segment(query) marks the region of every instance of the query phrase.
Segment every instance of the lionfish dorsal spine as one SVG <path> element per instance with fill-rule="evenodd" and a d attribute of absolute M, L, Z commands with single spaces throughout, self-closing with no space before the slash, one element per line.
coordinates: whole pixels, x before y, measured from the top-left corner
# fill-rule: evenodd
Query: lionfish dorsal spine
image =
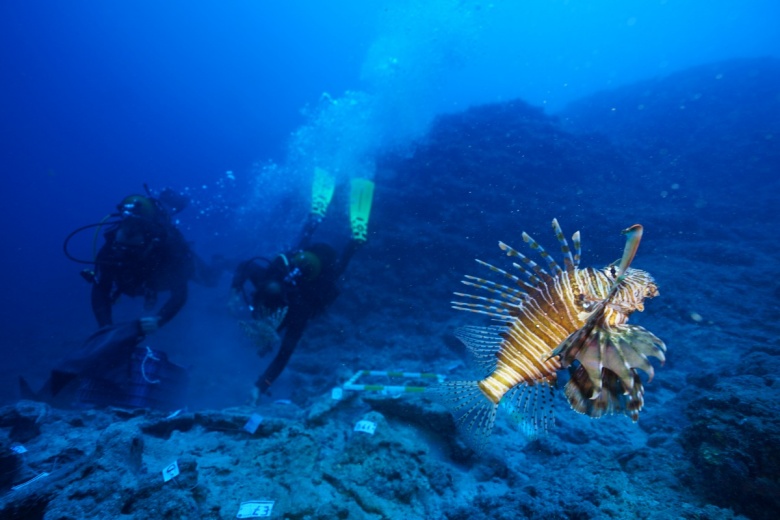
<path fill-rule="evenodd" d="M 569 245 L 557 220 L 558 219 L 553 219 L 552 223 L 552 227 L 559 243 L 563 254 L 566 271 L 571 272 L 576 266 Z"/>
<path fill-rule="evenodd" d="M 459 297 L 482 301 L 486 303 L 473 303 L 458 301 L 452 301 L 451 304 L 453 309 L 472 312 L 485 315 L 505 321 L 510 319 L 509 311 L 504 306 L 504 302 L 497 300 L 488 298 L 481 296 L 456 292 L 455 295 Z"/>
<path fill-rule="evenodd" d="M 476 262 L 494 272 L 498 273 L 520 287 L 526 290 L 532 290 L 535 286 L 530 284 L 518 277 L 510 273 L 503 269 L 478 259 L 477 258 Z M 517 264 L 513 264 L 513 266 L 520 270 L 525 275 L 529 277 L 533 275 Z M 506 287 L 507 291 L 525 295 L 524 290 L 513 289 Z"/>
<path fill-rule="evenodd" d="M 527 257 L 504 242 L 499 242 L 499 248 L 506 253 L 507 256 L 520 258 L 519 259 L 534 271 L 533 273 L 519 264 L 515 263 L 512 265 L 524 275 L 528 277 L 530 283 L 534 286 L 536 286 L 542 283 L 542 279 L 545 279 L 549 277 L 548 273 L 534 262 Z"/>
<path fill-rule="evenodd" d="M 634 258 L 638 249 L 643 233 L 643 226 L 636 224 L 622 231 L 622 234 L 626 236 L 626 242 L 619 266 L 616 278 L 622 281 L 624 275 Z"/>
<path fill-rule="evenodd" d="M 463 284 L 472 287 L 486 291 L 498 296 L 500 300 L 510 305 L 517 306 L 521 305 L 528 295 L 524 292 L 493 281 L 469 275 L 466 275 L 462 281 Z"/>
<path fill-rule="evenodd" d="M 558 276 L 562 274 L 563 271 L 553 258 L 541 245 L 525 232 L 522 232 L 522 239 L 546 261 L 550 270 L 554 276 Z"/>
<path fill-rule="evenodd" d="M 572 236 L 573 247 L 575 251 L 573 261 L 575 268 L 579 268 L 581 256 L 581 242 L 580 231 L 576 231 Z"/>

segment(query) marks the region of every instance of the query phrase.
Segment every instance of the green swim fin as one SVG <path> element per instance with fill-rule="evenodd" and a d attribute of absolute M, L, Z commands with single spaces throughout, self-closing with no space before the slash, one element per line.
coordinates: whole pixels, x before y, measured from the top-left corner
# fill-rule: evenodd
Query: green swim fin
<path fill-rule="evenodd" d="M 319 167 L 315 167 L 314 180 L 312 186 L 312 193 L 311 214 L 320 219 L 324 218 L 333 195 L 335 187 L 335 179 L 329 172 Z"/>
<path fill-rule="evenodd" d="M 350 205 L 350 220 L 352 235 L 353 239 L 361 243 L 367 241 L 367 234 L 369 219 L 371 211 L 374 187 L 374 183 L 367 179 L 353 179 L 351 182 Z"/>

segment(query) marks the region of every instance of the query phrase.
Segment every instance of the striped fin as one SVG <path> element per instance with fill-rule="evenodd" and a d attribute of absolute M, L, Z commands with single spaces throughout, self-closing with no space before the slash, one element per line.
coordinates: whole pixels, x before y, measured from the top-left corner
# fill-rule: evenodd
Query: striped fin
<path fill-rule="evenodd" d="M 557 219 L 553 219 L 552 224 L 553 229 L 561 247 L 561 250 L 564 256 L 564 261 L 567 273 L 571 271 L 575 268 L 574 259 L 573 257 L 567 241 L 559 224 Z"/>
<path fill-rule="evenodd" d="M 520 425 L 525 435 L 533 438 L 545 433 L 555 424 L 553 409 L 553 403 L 555 387 L 553 383 L 541 382 L 534 385 L 523 384 L 517 385 L 509 391 L 501 402 L 504 407 L 509 411 L 514 422 Z"/>
<path fill-rule="evenodd" d="M 501 250 L 506 252 L 507 256 L 519 258 L 537 274 L 535 275 L 520 265 L 516 263 L 512 265 L 529 278 L 529 281 L 535 286 L 541 284 L 543 279 L 548 279 L 549 275 L 546 271 L 533 261 L 504 242 L 499 242 L 499 247 Z"/>
<path fill-rule="evenodd" d="M 495 272 L 508 279 L 515 284 L 527 290 L 535 289 L 535 286 L 510 273 L 503 269 L 499 268 L 481 260 L 477 259 L 477 263 Z M 534 276 L 522 267 L 513 262 L 513 266 L 521 271 L 525 275 L 529 277 Z M 520 294 L 526 295 L 522 290 L 513 290 Z M 466 278 L 470 278 L 467 275 Z"/>
<path fill-rule="evenodd" d="M 592 383 L 583 367 L 580 366 L 573 370 L 570 369 L 571 376 L 563 391 L 572 409 L 577 412 L 593 418 L 598 418 L 610 414 L 622 413 L 630 417 L 633 421 L 637 421 L 644 404 L 644 388 L 641 379 L 635 370 L 631 371 L 632 382 L 630 387 L 626 388 L 619 380 L 615 374 L 607 370 L 604 371 L 604 379 L 602 389 L 598 394 L 594 395 L 595 390 Z"/>
<path fill-rule="evenodd" d="M 480 313 L 506 320 L 510 317 L 512 309 L 522 305 L 522 301 L 527 297 L 526 293 L 492 281 L 470 275 L 466 275 L 462 283 L 467 286 L 486 291 L 497 298 L 458 292 L 454 292 L 456 296 L 478 301 L 483 303 L 473 303 L 458 301 L 451 302 L 454 309 Z M 494 271 L 503 272 L 497 268 L 493 268 Z M 480 262 L 491 267 L 487 264 Z"/>
<path fill-rule="evenodd" d="M 499 296 L 502 301 L 515 304 L 515 303 L 519 304 L 525 294 L 521 292 L 516 295 L 517 291 L 499 283 L 473 276 L 468 275 L 460 282 L 467 286 L 486 291 L 495 296 Z"/>
<path fill-rule="evenodd" d="M 478 381 L 447 381 L 433 388 L 433 394 L 441 397 L 450 404 L 455 420 L 455 424 L 466 436 L 471 446 L 478 451 L 483 451 L 492 432 L 495 422 L 498 405 L 488 400 L 478 385 Z"/>
<path fill-rule="evenodd" d="M 451 301 L 452 308 L 457 310 L 473 312 L 504 320 L 508 320 L 512 318 L 507 310 L 503 308 L 504 302 L 479 296 L 463 293 L 455 293 L 455 295 L 461 297 L 484 301 L 498 305 L 492 305 L 477 303 L 472 303 L 456 301 Z"/>
<path fill-rule="evenodd" d="M 507 331 L 506 327 L 496 326 L 489 326 L 485 327 L 477 326 L 464 326 L 455 330 L 455 335 L 467 348 L 475 358 L 480 365 L 489 370 L 494 370 L 496 363 L 496 354 L 500 349 L 503 339 L 500 334 Z"/>
<path fill-rule="evenodd" d="M 549 253 L 547 253 L 545 249 L 529 235 L 525 232 L 523 232 L 522 235 L 523 240 L 534 250 L 538 252 L 543 259 L 547 261 L 548 267 L 553 273 L 556 276 L 560 275 L 563 271 L 558 265 Z"/>
<path fill-rule="evenodd" d="M 579 267 L 581 258 L 581 241 L 580 232 L 578 231 L 573 234 L 572 238 L 573 246 L 575 250 L 573 261 L 574 263 L 574 267 L 577 268 Z"/>

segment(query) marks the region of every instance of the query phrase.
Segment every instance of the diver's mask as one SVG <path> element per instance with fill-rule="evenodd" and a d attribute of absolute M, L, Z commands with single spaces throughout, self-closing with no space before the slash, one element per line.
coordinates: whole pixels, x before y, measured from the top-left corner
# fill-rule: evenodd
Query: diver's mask
<path fill-rule="evenodd" d="M 132 216 L 125 219 L 120 225 L 116 232 L 113 245 L 113 249 L 123 255 L 130 256 L 140 256 L 146 253 L 152 246 L 154 241 L 149 234 L 143 221 L 138 216 Z"/>
<path fill-rule="evenodd" d="M 149 197 L 141 195 L 131 195 L 124 198 L 117 206 L 121 218 L 134 217 L 138 217 L 150 220 L 153 220 L 157 214 L 157 207 L 155 202 Z"/>

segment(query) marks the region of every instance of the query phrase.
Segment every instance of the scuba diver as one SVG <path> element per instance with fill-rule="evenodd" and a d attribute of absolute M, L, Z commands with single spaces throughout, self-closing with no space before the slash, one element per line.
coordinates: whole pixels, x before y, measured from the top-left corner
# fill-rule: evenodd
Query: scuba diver
<path fill-rule="evenodd" d="M 19 379 L 22 396 L 65 407 L 104 406 L 108 405 L 170 409 L 181 407 L 186 395 L 188 376 L 185 369 L 169 362 L 165 353 L 139 345 L 147 336 L 172 319 L 181 309 L 187 300 L 189 279 L 215 286 L 221 270 L 208 268 L 194 253 L 170 218 L 188 206 L 189 199 L 168 187 L 155 197 L 145 184 L 146 195 L 132 195 L 125 197 L 117 207 L 118 212 L 107 215 L 101 222 L 81 227 L 69 234 L 63 245 L 66 257 L 79 263 L 94 264 L 94 269 L 84 269 L 80 274 L 92 285 L 91 298 L 92 309 L 100 329 L 88 338 L 82 347 L 57 364 L 40 391 L 35 392 L 24 379 Z M 143 296 L 147 311 L 153 311 L 157 305 L 158 292 L 171 291 L 167 301 L 155 312 L 139 319 L 113 324 L 112 307 L 122 294 L 132 297 Z M 83 260 L 71 255 L 68 249 L 69 241 L 77 234 L 89 228 L 97 228 L 93 241 L 93 261 Z M 95 253 L 100 230 L 106 227 L 104 245 Z"/>
<path fill-rule="evenodd" d="M 181 211 L 185 200 L 169 188 L 161 192 L 160 199 L 141 195 L 129 195 L 118 205 L 120 220 L 104 233 L 105 243 L 96 256 L 94 278 L 91 296 L 92 310 L 100 327 L 112 324 L 112 307 L 122 293 L 131 297 L 143 296 L 145 310 L 150 311 L 155 308 L 159 292 L 170 291 L 170 296 L 154 315 L 140 318 L 139 327 L 144 334 L 153 332 L 168 322 L 179 312 L 186 302 L 188 293 L 188 281 L 193 277 L 195 270 L 194 256 L 182 233 L 173 225 L 169 211 Z M 163 202 L 173 200 L 174 206 Z"/>
<path fill-rule="evenodd" d="M 355 252 L 366 242 L 368 221 L 373 197 L 374 182 L 364 179 L 351 180 L 350 205 L 351 239 L 340 255 L 332 246 L 324 243 L 312 243 L 312 235 L 324 218 L 334 190 L 334 179 L 326 171 L 315 169 L 312 208 L 298 243 L 293 249 L 270 260 L 262 258 L 254 258 L 241 263 L 237 268 L 231 286 L 231 308 L 244 303 L 251 311 L 252 321 L 240 323 L 258 347 L 258 354 L 263 356 L 278 343 L 279 349 L 275 357 L 256 382 L 252 399 L 256 401 L 261 393 L 269 394 L 269 388 L 283 371 L 302 336 L 309 321 L 324 311 L 339 296 L 337 282 L 346 269 Z M 245 290 L 248 281 L 254 290 L 248 296 Z"/>

